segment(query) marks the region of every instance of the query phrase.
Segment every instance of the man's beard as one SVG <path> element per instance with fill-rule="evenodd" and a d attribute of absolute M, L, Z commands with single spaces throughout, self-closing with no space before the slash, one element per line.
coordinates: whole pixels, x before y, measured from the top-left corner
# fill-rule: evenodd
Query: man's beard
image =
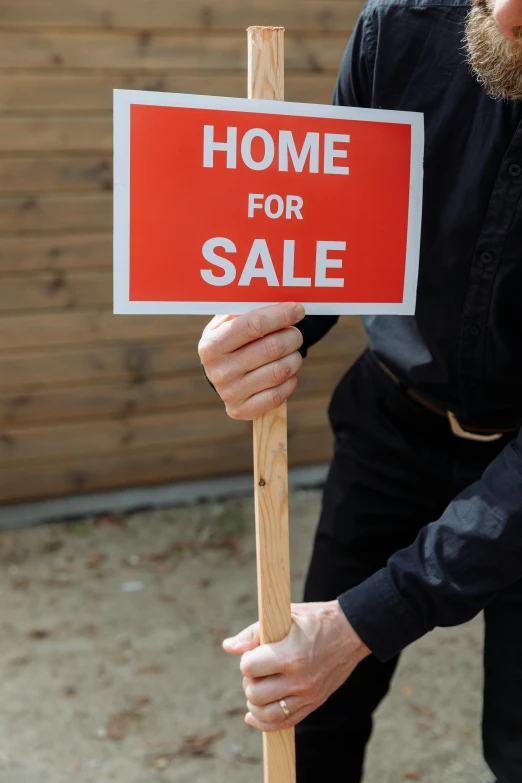
<path fill-rule="evenodd" d="M 468 17 L 466 28 L 466 43 L 468 54 L 468 61 L 474 74 L 485 89 L 489 96 L 506 100 L 522 100 L 522 47 L 518 43 L 522 43 L 522 25 L 512 29 L 517 43 L 507 39 L 497 26 L 487 0 L 472 0 L 472 9 Z"/>

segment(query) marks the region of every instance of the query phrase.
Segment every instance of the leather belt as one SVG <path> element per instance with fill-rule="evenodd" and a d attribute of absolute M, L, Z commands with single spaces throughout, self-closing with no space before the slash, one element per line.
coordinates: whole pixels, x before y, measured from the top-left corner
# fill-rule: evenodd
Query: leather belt
<path fill-rule="evenodd" d="M 397 385 L 403 387 L 406 394 L 427 409 L 436 414 L 448 420 L 452 431 L 455 436 L 460 438 L 477 442 L 493 442 L 502 438 L 505 434 L 517 432 L 519 428 L 517 427 L 507 429 L 497 430 L 471 427 L 462 425 L 454 413 L 444 408 L 439 406 L 431 400 L 426 398 L 413 389 L 405 386 L 395 374 L 380 360 L 376 359 L 377 363 L 390 379 Z"/>

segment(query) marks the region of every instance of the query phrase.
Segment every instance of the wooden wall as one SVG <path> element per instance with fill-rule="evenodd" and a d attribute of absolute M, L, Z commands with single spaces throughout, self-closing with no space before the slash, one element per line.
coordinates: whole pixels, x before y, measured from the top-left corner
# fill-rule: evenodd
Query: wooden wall
<path fill-rule="evenodd" d="M 195 347 L 206 317 L 124 317 L 111 315 L 112 143 L 111 101 L 113 88 L 134 88 L 244 96 L 246 88 L 246 27 L 251 24 L 281 24 L 287 26 L 287 100 L 329 103 L 341 55 L 361 6 L 360 0 L 53 0 L 0 0 L 0 503 L 219 474 L 250 468 L 250 424 L 228 421 L 217 398 L 202 379 Z M 312 354 L 302 375 L 301 387 L 290 407 L 290 447 L 293 464 L 326 460 L 332 447 L 324 416 L 332 385 L 364 344 L 359 322 L 348 318 Z"/>

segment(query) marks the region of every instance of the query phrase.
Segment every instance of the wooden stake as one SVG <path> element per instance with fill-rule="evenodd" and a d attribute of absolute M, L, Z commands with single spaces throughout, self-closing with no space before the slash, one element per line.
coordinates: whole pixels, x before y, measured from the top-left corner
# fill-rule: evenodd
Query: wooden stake
<path fill-rule="evenodd" d="M 287 410 L 285 403 L 278 409 L 253 421 L 254 445 L 255 507 L 259 614 L 262 643 L 273 643 L 285 639 L 291 627 L 290 598 L 290 572 L 288 504 Z M 248 97 L 258 99 L 284 100 L 284 28 L 270 27 L 250 27 L 248 31 Z M 264 766 L 264 783 L 296 783 L 294 730 L 283 731 L 263 734 Z"/>
<path fill-rule="evenodd" d="M 251 27 L 247 30 L 248 38 L 248 98 L 284 101 L 284 28 L 278 27 Z"/>

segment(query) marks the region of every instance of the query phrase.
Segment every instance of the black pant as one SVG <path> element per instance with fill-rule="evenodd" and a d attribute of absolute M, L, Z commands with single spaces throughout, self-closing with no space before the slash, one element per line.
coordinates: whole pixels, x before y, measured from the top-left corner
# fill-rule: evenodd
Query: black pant
<path fill-rule="evenodd" d="M 383 372 L 369 352 L 365 353 L 341 381 L 334 394 L 330 408 L 330 419 L 335 435 L 335 453 L 324 492 L 323 506 L 305 591 L 305 601 L 331 600 L 384 566 L 394 552 L 410 544 L 424 525 L 438 519 L 449 502 L 464 488 L 479 478 L 488 464 L 509 441 L 509 435 L 494 443 L 480 443 L 459 439 L 453 435 L 447 422 L 412 399 Z M 347 682 L 325 704 L 296 728 L 298 783 L 315 783 L 326 779 L 341 783 L 360 783 L 365 749 L 372 730 L 372 714 L 387 692 L 398 659 L 383 663 L 371 656 L 361 663 Z M 483 731 L 485 757 L 500 783 L 522 783 L 522 584 L 518 583 L 497 596 L 485 609 L 485 681 Z"/>

